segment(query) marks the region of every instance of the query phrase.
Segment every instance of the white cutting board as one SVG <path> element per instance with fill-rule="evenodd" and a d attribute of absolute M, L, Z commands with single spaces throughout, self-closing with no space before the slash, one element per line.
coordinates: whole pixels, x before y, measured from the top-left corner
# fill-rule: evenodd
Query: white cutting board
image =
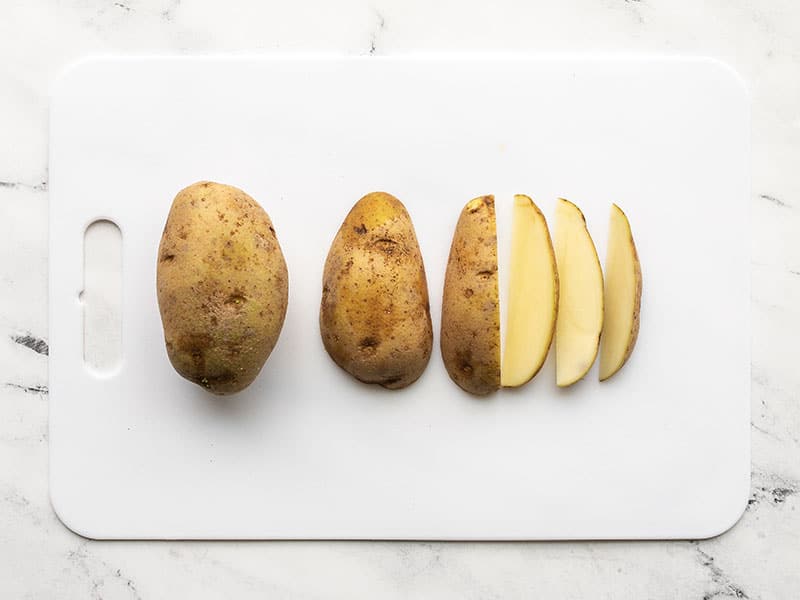
<path fill-rule="evenodd" d="M 711 60 L 546 58 L 309 58 L 171 58 L 90 60 L 71 69 L 55 84 L 51 115 L 50 434 L 52 503 L 61 520 L 77 533 L 94 538 L 286 538 L 519 539 L 700 538 L 726 531 L 741 515 L 749 492 L 749 99 L 741 81 L 729 68 Z M 564 391 L 556 389 L 552 362 L 526 387 L 479 400 L 460 391 L 447 376 L 438 351 L 441 291 L 451 236 L 462 204 L 481 193 L 497 195 L 501 257 L 506 257 L 512 195 L 516 191 L 534 196 L 551 222 L 556 196 L 568 197 L 582 207 L 603 260 L 610 202 L 618 202 L 629 215 L 642 263 L 644 286 L 640 340 L 628 365 L 609 382 L 598 384 L 596 365 L 584 381 Z M 156 249 L 171 201 L 178 189 L 203 178 L 234 184 L 255 197 L 271 215 L 289 266 L 289 308 L 280 341 L 257 381 L 239 396 L 217 399 L 175 374 L 166 356 L 155 292 Z M 433 356 L 421 380 L 401 392 L 356 383 L 327 357 L 317 331 L 322 269 L 330 243 L 352 203 L 372 190 L 387 190 L 404 201 L 415 223 L 427 270 L 435 335 Z M 122 365 L 113 375 L 96 376 L 84 366 L 82 340 L 83 230 L 98 217 L 117 222 L 123 237 Z"/>

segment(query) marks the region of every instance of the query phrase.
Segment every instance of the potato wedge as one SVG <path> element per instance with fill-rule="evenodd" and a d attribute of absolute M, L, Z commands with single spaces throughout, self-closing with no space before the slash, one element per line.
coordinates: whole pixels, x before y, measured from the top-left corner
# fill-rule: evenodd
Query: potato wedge
<path fill-rule="evenodd" d="M 605 319 L 601 338 L 599 379 L 604 381 L 619 371 L 632 354 L 639 332 L 642 279 L 640 263 L 627 215 L 614 203 L 611 209 L 607 253 L 605 267 Z"/>
<path fill-rule="evenodd" d="M 590 369 L 597 355 L 601 330 L 603 326 L 603 276 L 596 250 L 582 213 L 576 205 L 564 199 L 559 199 L 556 212 L 555 250 L 560 286 L 558 314 L 556 329 L 556 371 L 557 385 L 561 387 L 572 385 L 583 377 Z"/>
<path fill-rule="evenodd" d="M 501 371 L 501 384 L 505 387 L 518 387 L 532 379 L 542 367 L 548 354 L 555 332 L 559 292 L 558 275 L 554 251 L 545 217 L 530 197 L 516 194 L 514 201 L 508 300 L 508 314 Z"/>

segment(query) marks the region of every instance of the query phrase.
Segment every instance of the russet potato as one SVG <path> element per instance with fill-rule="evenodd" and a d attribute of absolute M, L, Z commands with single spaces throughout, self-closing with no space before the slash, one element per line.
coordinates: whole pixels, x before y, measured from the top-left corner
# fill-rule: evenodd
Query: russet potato
<path fill-rule="evenodd" d="M 403 204 L 389 193 L 373 192 L 360 199 L 345 218 L 333 241 L 324 266 L 322 295 L 319 317 L 320 332 L 324 346 L 335 363 L 358 380 L 392 389 L 407 387 L 421 376 L 429 360 L 432 346 L 432 329 L 426 276 L 422 257 L 411 218 Z"/>
<path fill-rule="evenodd" d="M 500 387 L 500 329 L 496 221 L 493 195 L 474 198 L 462 209 L 453 237 L 446 271 L 443 296 L 440 345 L 444 364 L 452 380 L 467 392 L 478 395 L 487 395 Z"/>
<path fill-rule="evenodd" d="M 275 346 L 282 328 L 288 302 L 288 272 L 271 219 L 257 202 L 240 189 L 227 185 L 205 181 L 196 183 L 180 191 L 173 201 L 159 246 L 157 269 L 157 294 L 168 357 L 176 371 L 185 378 L 216 394 L 230 394 L 246 388 L 256 377 Z"/>

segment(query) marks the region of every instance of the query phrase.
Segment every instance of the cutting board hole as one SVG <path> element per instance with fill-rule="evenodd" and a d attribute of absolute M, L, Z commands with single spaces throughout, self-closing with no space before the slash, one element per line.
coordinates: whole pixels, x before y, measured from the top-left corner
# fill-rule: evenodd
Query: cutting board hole
<path fill-rule="evenodd" d="M 83 289 L 77 297 L 83 308 L 83 357 L 85 366 L 91 371 L 99 375 L 110 375 L 118 370 L 122 360 L 122 234 L 118 226 L 112 221 L 104 219 L 92 222 L 87 228 L 84 235 L 84 250 Z"/>

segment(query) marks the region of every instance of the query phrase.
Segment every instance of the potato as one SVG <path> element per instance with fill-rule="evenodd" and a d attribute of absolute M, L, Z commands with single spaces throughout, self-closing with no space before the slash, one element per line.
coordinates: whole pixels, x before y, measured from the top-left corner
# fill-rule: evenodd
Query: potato
<path fill-rule="evenodd" d="M 478 395 L 487 395 L 500 387 L 500 324 L 498 290 L 497 244 L 494 199 L 491 195 L 476 198 L 467 203 L 460 215 L 453 238 L 446 272 L 442 308 L 441 335 L 441 350 L 445 366 L 452 380 L 466 391 Z"/>
<path fill-rule="evenodd" d="M 547 222 L 543 214 L 530 197 L 518 193 L 514 198 L 509 281 L 507 300 L 508 309 L 501 369 L 501 385 L 505 387 L 518 387 L 528 382 L 539 372 L 547 357 L 555 334 L 558 308 L 559 285 L 556 260 Z"/>
<path fill-rule="evenodd" d="M 555 341 L 556 345 L 556 379 L 558 387 L 566 387 L 575 383 L 585 376 L 591 368 L 597 355 L 604 318 L 603 275 L 598 256 L 583 213 L 576 205 L 566 199 L 560 198 L 556 207 L 555 249 L 560 289 Z"/>
<path fill-rule="evenodd" d="M 379 384 L 385 388 L 396 389 L 408 386 L 421 376 L 429 360 L 432 347 L 432 331 L 427 284 L 423 261 L 411 219 L 403 204 L 396 198 L 385 192 L 373 192 L 360 199 L 349 212 L 333 241 L 324 267 L 322 295 L 319 320 L 322 339 L 327 352 L 340 367 L 362 382 Z"/>
<path fill-rule="evenodd" d="M 288 273 L 282 252 L 269 216 L 254 199 L 235 187 L 212 182 L 198 182 L 180 191 L 173 201 L 160 243 L 157 268 L 157 293 L 168 356 L 175 370 L 183 377 L 216 394 L 230 394 L 244 389 L 255 379 L 275 346 L 283 325 L 288 299 Z"/>
<path fill-rule="evenodd" d="M 599 380 L 605 381 L 620 370 L 632 354 L 639 333 L 642 286 L 642 275 L 640 261 L 627 216 L 618 205 L 613 204 L 611 209 L 605 266 L 604 293 L 604 321 L 600 346 L 600 357 Z"/>

